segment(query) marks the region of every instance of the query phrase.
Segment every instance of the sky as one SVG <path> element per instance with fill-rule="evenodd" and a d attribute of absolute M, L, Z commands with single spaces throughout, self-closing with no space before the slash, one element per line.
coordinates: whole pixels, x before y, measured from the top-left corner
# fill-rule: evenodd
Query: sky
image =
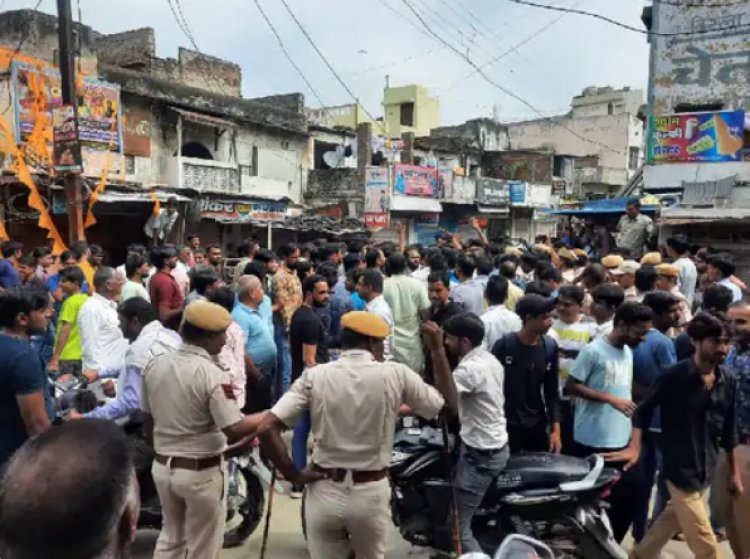
<path fill-rule="evenodd" d="M 645 35 L 629 31 L 589 17 L 554 12 L 516 4 L 508 0 L 287 0 L 290 9 L 348 87 L 372 116 L 382 116 L 382 92 L 388 76 L 391 86 L 421 84 L 440 100 L 441 125 L 457 124 L 472 118 L 497 116 L 502 121 L 528 119 L 567 112 L 572 97 L 588 86 L 646 88 L 648 76 L 648 46 Z M 253 0 L 179 0 L 189 30 L 201 52 L 241 64 L 244 96 L 250 97 L 296 92 L 304 93 L 307 106 L 316 107 L 321 105 L 285 56 Z M 157 55 L 176 58 L 178 46 L 192 48 L 191 42 L 175 20 L 168 0 L 72 0 L 74 16 L 77 20 L 79 3 L 82 22 L 105 34 L 150 26 L 156 30 Z M 350 103 L 354 100 L 326 66 L 289 15 L 281 0 L 258 0 L 292 56 L 326 107 Z M 644 0 L 536 0 L 542 3 L 596 12 L 638 28 Z M 467 62 L 432 36 L 405 4 L 409 3 L 423 18 L 430 29 L 470 58 L 495 82 L 527 102 L 520 102 L 478 76 Z M 0 4 L 4 10 L 33 7 L 33 0 L 5 0 Z M 55 14 L 55 0 L 42 0 L 40 10 Z M 511 52 L 492 65 L 483 65 L 506 52 Z"/>

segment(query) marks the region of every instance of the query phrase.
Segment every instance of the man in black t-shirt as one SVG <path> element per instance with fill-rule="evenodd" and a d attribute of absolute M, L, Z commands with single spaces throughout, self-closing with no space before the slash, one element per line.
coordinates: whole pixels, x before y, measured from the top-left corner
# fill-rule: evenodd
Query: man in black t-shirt
<path fill-rule="evenodd" d="M 2 358 L 0 365 L 0 447 L 0 473 L 14 452 L 30 437 L 46 431 L 50 426 L 51 406 L 46 405 L 50 397 L 47 385 L 47 379 L 40 360 L 29 344 L 29 336 L 46 330 L 51 309 L 47 295 L 23 288 L 13 288 L 0 293 L 0 354 Z"/>
<path fill-rule="evenodd" d="M 303 305 L 293 313 L 290 325 L 290 349 L 292 364 L 292 382 L 296 381 L 305 369 L 323 363 L 329 363 L 328 333 L 315 309 L 323 307 L 329 302 L 329 287 L 325 278 L 320 275 L 315 275 L 305 279 L 302 284 L 303 296 Z M 296 467 L 300 470 L 305 469 L 307 464 L 307 441 L 310 431 L 310 416 L 307 412 L 297 423 L 294 429 L 292 443 L 292 457 Z M 292 487 L 291 497 L 296 498 L 301 497 L 302 487 Z"/>
<path fill-rule="evenodd" d="M 546 451 L 560 453 L 562 446 L 560 428 L 557 345 L 553 339 L 545 335 L 552 324 L 552 315 L 556 300 L 529 293 L 517 301 L 516 312 L 524 324 L 519 332 L 507 334 L 495 343 L 492 352 L 505 369 L 504 385 L 505 403 L 505 413 L 511 453 L 526 451 Z"/>
<path fill-rule="evenodd" d="M 434 322 L 441 327 L 449 318 L 464 313 L 463 307 L 453 301 L 450 297 L 450 281 L 447 272 L 443 271 L 432 271 L 428 277 L 428 296 L 431 303 L 430 307 L 422 312 L 420 317 L 423 322 L 430 321 Z M 425 345 L 425 381 L 429 384 L 434 385 L 434 378 L 432 358 L 429 350 Z M 458 363 L 450 363 L 453 368 Z"/>

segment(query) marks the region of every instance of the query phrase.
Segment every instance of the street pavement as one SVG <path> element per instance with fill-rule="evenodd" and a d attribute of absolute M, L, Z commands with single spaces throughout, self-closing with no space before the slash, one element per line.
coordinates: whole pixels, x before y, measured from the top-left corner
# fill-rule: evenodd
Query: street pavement
<path fill-rule="evenodd" d="M 300 500 L 293 500 L 284 495 L 275 495 L 269 539 L 265 557 L 269 559 L 304 559 L 308 557 L 300 523 Z M 418 548 L 414 548 L 400 538 L 397 529 L 393 527 L 389 539 L 387 559 L 428 559 L 428 553 Z M 222 559 L 259 559 L 263 524 L 261 524 L 245 545 L 235 549 L 223 551 Z M 144 531 L 139 533 L 133 549 L 133 559 L 151 559 L 157 534 L 153 531 Z M 693 556 L 683 542 L 670 542 L 663 553 L 663 559 L 691 559 Z M 721 545 L 721 559 L 732 559 L 732 554 L 727 543 Z M 625 550 L 630 551 L 632 543 L 628 538 L 624 544 Z"/>

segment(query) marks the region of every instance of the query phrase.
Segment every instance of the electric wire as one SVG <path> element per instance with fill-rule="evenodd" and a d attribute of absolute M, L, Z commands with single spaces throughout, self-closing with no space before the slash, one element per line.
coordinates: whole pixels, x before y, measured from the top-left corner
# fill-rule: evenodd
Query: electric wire
<path fill-rule="evenodd" d="M 674 37 L 676 36 L 697 35 L 709 33 L 713 33 L 715 30 L 692 31 L 664 33 L 641 29 L 597 13 L 589 11 L 537 3 L 529 0 L 507 0 L 513 3 L 526 6 L 553 11 L 563 12 L 591 17 L 597 19 L 604 21 L 612 25 L 637 33 L 650 36 Z M 729 31 L 735 29 L 742 29 L 750 27 L 750 24 L 743 24 L 725 28 L 721 31 Z"/>
<path fill-rule="evenodd" d="M 511 90 L 499 84 L 487 75 L 482 68 L 478 65 L 470 58 L 429 28 L 419 12 L 413 6 L 409 0 L 401 0 L 404 4 L 420 21 L 435 39 L 445 45 L 452 51 L 467 62 L 473 69 L 489 83 L 507 95 L 529 108 L 543 120 L 566 130 L 572 135 L 583 141 L 602 147 L 612 152 L 624 155 L 628 153 L 583 136 L 570 128 L 558 120 L 546 116 L 538 109 L 528 101 Z"/>
<path fill-rule="evenodd" d="M 336 70 L 312 38 L 295 14 L 286 0 L 280 0 L 294 22 L 309 43 L 343 88 L 355 102 L 361 105 L 358 98 L 353 92 Z M 377 120 L 362 104 L 362 110 L 366 115 L 374 124 L 378 124 L 384 133 L 387 133 L 382 122 Z"/>
<path fill-rule="evenodd" d="M 288 51 L 281 37 L 260 3 L 260 0 L 253 0 L 258 10 L 276 39 L 283 53 L 289 62 L 304 82 L 309 90 L 321 107 L 325 107 L 325 103 L 323 102 L 321 97 L 311 83 L 297 63 L 294 60 Z"/>

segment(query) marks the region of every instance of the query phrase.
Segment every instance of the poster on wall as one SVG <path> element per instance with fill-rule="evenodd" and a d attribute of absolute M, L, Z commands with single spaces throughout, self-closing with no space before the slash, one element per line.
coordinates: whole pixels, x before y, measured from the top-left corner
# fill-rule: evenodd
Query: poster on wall
<path fill-rule="evenodd" d="M 55 173 L 67 173 L 80 174 L 82 170 L 82 156 L 74 107 L 69 104 L 53 108 L 53 155 L 52 160 Z"/>
<path fill-rule="evenodd" d="M 365 173 L 365 213 L 383 213 L 389 211 L 390 205 L 388 170 L 386 167 L 367 167 Z"/>
<path fill-rule="evenodd" d="M 394 192 L 411 196 L 432 197 L 437 197 L 439 192 L 439 172 L 437 168 L 432 168 L 402 164 L 396 164 L 394 167 Z"/>
<path fill-rule="evenodd" d="M 126 155 L 145 157 L 151 157 L 151 147 L 152 117 L 149 111 L 133 108 L 126 108 L 123 120 L 123 150 Z"/>
<path fill-rule="evenodd" d="M 119 149 L 120 141 L 120 91 L 119 86 L 90 78 L 84 78 L 77 94 L 78 127 L 81 141 L 101 145 L 105 150 L 109 145 Z M 45 68 L 43 76 L 37 67 L 17 61 L 13 65 L 13 79 L 16 116 L 17 136 L 20 141 L 25 141 L 33 129 L 35 122 L 33 107 L 36 97 L 37 88 L 43 88 L 47 103 L 45 114 L 51 119 L 53 109 L 62 105 L 62 90 L 60 74 L 55 68 Z"/>
<path fill-rule="evenodd" d="M 365 224 L 368 229 L 385 229 L 389 228 L 390 220 L 390 213 L 365 213 L 364 218 Z"/>
<path fill-rule="evenodd" d="M 511 181 L 508 183 L 510 203 L 514 205 L 522 205 L 526 203 L 526 183 L 522 181 Z"/>
<path fill-rule="evenodd" d="M 724 111 L 712 113 L 700 113 L 654 116 L 650 118 L 647 159 L 650 163 L 675 162 L 718 162 L 741 161 L 742 155 L 744 128 L 744 111 Z"/>
<path fill-rule="evenodd" d="M 507 182 L 495 179 L 483 178 L 478 180 L 477 187 L 477 201 L 481 203 L 492 205 L 507 205 L 509 197 L 509 187 Z"/>
<path fill-rule="evenodd" d="M 439 167 L 439 198 L 449 200 L 453 198 L 454 191 L 453 187 L 454 171 L 452 167 Z"/>

